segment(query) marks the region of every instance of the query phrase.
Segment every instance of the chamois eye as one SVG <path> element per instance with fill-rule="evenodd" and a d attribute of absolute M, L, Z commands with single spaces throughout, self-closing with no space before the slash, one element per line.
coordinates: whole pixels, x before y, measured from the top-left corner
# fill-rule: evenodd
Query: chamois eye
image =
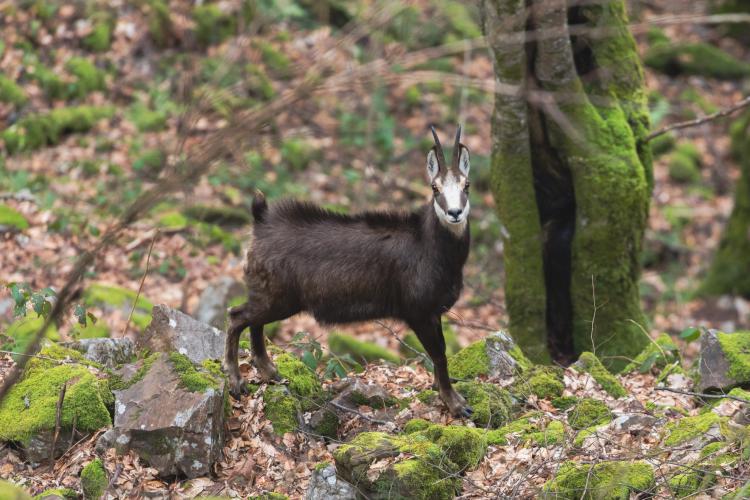
<path fill-rule="evenodd" d="M 470 183 L 467 179 L 466 183 L 465 181 L 464 192 L 467 193 L 469 192 Z"/>
<path fill-rule="evenodd" d="M 432 190 L 434 195 L 438 195 L 439 194 L 439 190 L 436 184 L 432 184 Z"/>

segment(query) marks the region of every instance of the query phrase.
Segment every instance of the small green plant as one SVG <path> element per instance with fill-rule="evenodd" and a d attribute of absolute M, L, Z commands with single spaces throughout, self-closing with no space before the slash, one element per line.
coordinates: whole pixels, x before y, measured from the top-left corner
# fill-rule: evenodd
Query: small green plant
<path fill-rule="evenodd" d="M 5 284 L 5 288 L 9 291 L 14 302 L 14 316 L 19 317 L 26 317 L 29 311 L 29 306 L 36 313 L 38 317 L 47 318 L 51 312 L 56 298 L 56 294 L 55 290 L 49 287 L 40 290 L 34 291 L 28 283 L 22 283 L 12 282 Z M 77 321 L 81 326 L 85 327 L 90 320 L 94 325 L 98 319 L 92 313 L 88 312 L 82 304 L 78 304 L 74 309 L 73 313 Z"/>
<path fill-rule="evenodd" d="M 309 337 L 308 332 L 298 332 L 293 337 L 290 344 L 301 351 L 301 360 L 307 367 L 314 371 L 323 366 L 323 379 L 344 378 L 352 367 L 358 366 L 358 364 L 349 354 L 341 355 L 337 355 L 331 354 L 330 358 L 325 356 L 321 345 L 316 339 Z"/>

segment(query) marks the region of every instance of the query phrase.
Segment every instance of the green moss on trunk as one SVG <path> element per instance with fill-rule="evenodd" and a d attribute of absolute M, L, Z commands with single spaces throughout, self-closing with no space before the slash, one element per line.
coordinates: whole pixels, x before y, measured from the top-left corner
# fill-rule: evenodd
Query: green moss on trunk
<path fill-rule="evenodd" d="M 719 246 L 705 280 L 699 291 L 699 295 L 712 296 L 724 294 L 735 294 L 750 298 L 750 113 L 745 113 L 738 121 L 733 124 L 731 130 L 733 156 L 740 162 L 741 174 L 736 187 L 734 205 L 730 218 L 726 225 Z"/>

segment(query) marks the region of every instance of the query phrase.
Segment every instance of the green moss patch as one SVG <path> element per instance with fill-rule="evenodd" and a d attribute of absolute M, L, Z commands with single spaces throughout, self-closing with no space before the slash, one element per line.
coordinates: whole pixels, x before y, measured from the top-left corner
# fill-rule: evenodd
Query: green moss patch
<path fill-rule="evenodd" d="M 288 389 L 284 386 L 276 386 L 272 385 L 266 387 L 263 397 L 265 407 L 264 411 L 266 418 L 271 421 L 275 433 L 279 435 L 296 431 L 299 426 L 299 416 L 301 412 L 301 408 L 298 399 L 291 395 Z"/>
<path fill-rule="evenodd" d="M 334 453 L 338 473 L 366 493 L 377 497 L 386 496 L 398 498 L 443 499 L 453 498 L 460 489 L 459 474 L 475 467 L 482 459 L 486 450 L 486 443 L 482 431 L 461 426 L 428 425 L 425 429 L 398 436 L 375 432 L 367 432 L 358 435 L 350 442 L 339 447 Z M 370 465 L 377 460 L 385 457 L 402 457 L 394 465 L 376 475 L 368 474 Z"/>
<path fill-rule="evenodd" d="M 571 427 L 575 429 L 583 429 L 598 425 L 610 421 L 612 416 L 608 407 L 601 401 L 588 398 L 584 398 L 578 402 L 568 415 L 568 421 Z"/>
<path fill-rule="evenodd" d="M 25 352 L 34 335 L 44 323 L 44 318 L 27 316 L 19 319 L 9 325 L 2 336 L 8 339 L 4 341 L 0 340 L 0 349 L 20 353 Z M 49 325 L 46 334 L 46 338 L 53 341 L 59 340 L 59 335 L 56 327 L 53 323 Z M 20 355 L 13 355 L 16 362 L 20 357 Z"/>
<path fill-rule="evenodd" d="M 197 369 L 190 359 L 186 356 L 176 352 L 169 353 L 169 360 L 180 378 L 182 387 L 192 392 L 205 392 L 210 389 L 218 389 L 219 386 L 218 377 L 206 371 Z"/>
<path fill-rule="evenodd" d="M 57 403 L 62 385 L 67 383 L 66 394 L 62 409 L 61 427 L 69 430 L 75 417 L 77 430 L 86 432 L 93 431 L 112 424 L 107 406 L 114 401 L 105 380 L 99 380 L 89 369 L 81 354 L 76 351 L 56 346 L 44 347 L 40 353 L 44 358 L 35 358 L 29 361 L 22 377 L 11 389 L 0 405 L 0 440 L 25 443 L 37 433 L 54 430 Z M 60 364 L 45 358 L 76 360 L 76 364 Z"/>
<path fill-rule="evenodd" d="M 513 400 L 509 392 L 501 388 L 494 384 L 475 382 L 460 382 L 454 385 L 456 391 L 465 397 L 468 403 L 473 408 L 472 420 L 479 425 L 495 428 L 502 426 L 509 420 L 513 409 Z"/>
<path fill-rule="evenodd" d="M 486 341 L 484 339 L 471 344 L 448 358 L 448 368 L 449 374 L 453 377 L 461 379 L 473 379 L 481 375 L 485 375 L 489 373 L 489 358 L 486 352 Z"/>
<path fill-rule="evenodd" d="M 32 497 L 26 491 L 19 487 L 11 483 L 6 481 L 0 480 L 0 498 L 10 500 L 31 500 Z"/>
<path fill-rule="evenodd" d="M 114 21 L 108 14 L 100 14 L 91 19 L 92 25 L 92 31 L 82 39 L 82 45 L 89 50 L 95 52 L 104 52 L 108 50 L 111 44 L 112 34 L 112 30 L 114 25 Z"/>
<path fill-rule="evenodd" d="M 0 75 L 0 102 L 8 103 L 17 106 L 24 104 L 28 99 L 23 89 L 12 80 L 3 75 Z"/>
<path fill-rule="evenodd" d="M 98 120 L 111 117 L 114 112 L 114 108 L 110 106 L 80 106 L 76 107 L 57 108 L 47 113 L 28 115 L 4 130 L 0 136 L 5 144 L 5 149 L 11 154 L 22 151 L 34 150 L 44 146 L 58 144 L 64 135 L 89 131 L 95 125 Z"/>
<path fill-rule="evenodd" d="M 729 364 L 729 369 L 727 374 L 732 378 L 740 382 L 750 382 L 750 332 L 722 333 L 717 334 L 718 340 Z"/>
<path fill-rule="evenodd" d="M 329 349 L 335 354 L 340 355 L 350 355 L 355 361 L 362 362 L 375 362 L 381 360 L 387 361 L 396 364 L 400 362 L 399 356 L 385 348 L 369 342 L 360 341 L 349 335 L 338 333 L 331 333 L 328 338 Z"/>
<path fill-rule="evenodd" d="M 117 373 L 110 374 L 109 381 L 110 390 L 114 391 L 127 389 L 144 378 L 154 363 L 159 357 L 161 353 L 152 353 L 152 354 L 139 361 L 140 366 L 130 378 L 124 380 L 123 377 Z"/>
<path fill-rule="evenodd" d="M 523 398 L 528 397 L 531 393 L 542 399 L 552 399 L 561 396 L 565 388 L 562 377 L 562 370 L 556 367 L 536 365 L 519 377 L 511 387 L 511 392 Z"/>
<path fill-rule="evenodd" d="M 129 313 L 135 301 L 136 305 L 133 315 L 132 320 L 135 325 L 142 329 L 149 325 L 151 318 L 151 311 L 154 305 L 142 295 L 138 296 L 135 291 L 117 286 L 113 286 L 102 283 L 93 283 L 84 291 L 83 298 L 84 304 L 88 307 L 98 307 L 106 310 L 114 308 Z"/>
<path fill-rule="evenodd" d="M 66 500 L 78 500 L 78 494 L 74 490 L 67 488 L 56 488 L 46 490 L 39 494 L 34 496 L 34 500 L 43 500 L 50 497 L 57 497 L 62 498 Z M 6 498 L 2 496 L 0 492 L 0 498 Z"/>
<path fill-rule="evenodd" d="M 204 46 L 219 43 L 235 33 L 237 26 L 237 17 L 230 13 L 223 12 L 217 5 L 212 4 L 198 5 L 193 9 L 192 18 L 196 25 L 195 32 L 196 38 L 199 43 Z"/>
<path fill-rule="evenodd" d="M 668 164 L 669 174 L 670 178 L 675 182 L 688 184 L 697 182 L 701 180 L 700 167 L 700 155 L 695 146 L 689 143 L 681 143 L 670 155 Z"/>
<path fill-rule="evenodd" d="M 704 434 L 714 425 L 718 425 L 723 419 L 711 411 L 706 413 L 673 421 L 668 423 L 665 429 L 665 434 L 666 438 L 664 442 L 665 446 L 675 446 L 679 445 Z"/>
<path fill-rule="evenodd" d="M 547 482 L 543 489 L 543 498 L 572 499 L 598 499 L 605 498 L 615 500 L 629 500 L 631 493 L 648 492 L 654 488 L 655 482 L 653 467 L 645 462 L 606 462 L 595 464 L 581 464 L 573 462 L 566 462 L 561 465 L 554 478 Z"/>
<path fill-rule="evenodd" d="M 11 207 L 5 204 L 0 203 L 0 226 L 13 229 L 18 231 L 22 231 L 28 228 L 29 224 L 25 217 L 22 214 Z"/>
<path fill-rule="evenodd" d="M 552 446 L 562 444 L 565 438 L 564 425 L 558 421 L 550 421 L 544 429 L 529 433 L 524 440 L 539 446 Z"/>
<path fill-rule="evenodd" d="M 616 398 L 624 397 L 628 394 L 625 389 L 615 376 L 610 373 L 593 353 L 589 352 L 583 352 L 580 356 L 575 366 L 585 372 L 590 374 L 594 379 L 607 393 Z"/>
<path fill-rule="evenodd" d="M 302 407 L 308 409 L 314 407 L 323 395 L 322 386 L 317 375 L 300 360 L 291 354 L 285 353 L 280 355 L 276 356 L 275 361 L 279 375 L 283 378 L 289 381 L 288 387 L 291 393 L 302 401 Z"/>
<path fill-rule="evenodd" d="M 108 484 L 108 480 L 106 471 L 100 459 L 96 458 L 84 467 L 81 472 L 81 486 L 85 499 L 98 500 L 104 492 Z"/>
<path fill-rule="evenodd" d="M 98 69 L 90 60 L 80 57 L 72 57 L 66 62 L 65 67 L 68 72 L 75 77 L 75 81 L 68 84 L 68 89 L 67 93 L 68 97 L 81 98 L 94 91 L 105 90 L 105 85 L 104 72 Z"/>

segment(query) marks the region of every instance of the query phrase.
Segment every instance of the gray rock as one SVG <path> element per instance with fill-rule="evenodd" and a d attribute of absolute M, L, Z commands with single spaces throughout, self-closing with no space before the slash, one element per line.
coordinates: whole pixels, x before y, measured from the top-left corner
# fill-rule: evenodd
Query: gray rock
<path fill-rule="evenodd" d="M 223 445 L 225 381 L 222 377 L 214 377 L 197 367 L 203 375 L 212 378 L 217 387 L 193 392 L 183 386 L 180 376 L 166 354 L 161 354 L 143 378 L 127 389 L 115 391 L 114 445 L 119 454 L 133 450 L 164 476 L 180 474 L 192 478 L 209 474 L 213 464 L 219 456 Z"/>
<path fill-rule="evenodd" d="M 49 460 L 53 441 L 53 431 L 49 430 L 36 432 L 22 447 L 23 453 L 27 462 L 38 463 L 44 462 Z M 55 445 L 54 456 L 59 458 L 69 448 L 71 440 L 72 430 L 61 428 Z"/>
<path fill-rule="evenodd" d="M 723 333 L 713 329 L 705 332 L 701 339 L 701 349 L 699 369 L 700 373 L 700 380 L 698 384 L 699 393 L 711 389 L 726 391 L 737 385 L 750 382 L 750 380 L 739 380 L 730 375 L 750 370 L 750 353 L 735 353 L 734 359 L 727 357 L 719 337 L 746 336 L 748 345 L 750 345 L 750 332 Z"/>
<path fill-rule="evenodd" d="M 646 434 L 652 430 L 658 419 L 656 417 L 643 413 L 639 413 L 637 414 L 627 414 L 616 417 L 610 424 L 610 427 L 617 432 L 628 432 L 635 435 Z"/>
<path fill-rule="evenodd" d="M 488 375 L 491 377 L 498 377 L 505 379 L 512 377 L 520 371 L 519 363 L 510 353 L 516 346 L 512 338 L 506 333 L 502 331 L 497 331 L 487 337 L 485 345 L 485 350 L 488 356 L 490 369 Z"/>
<path fill-rule="evenodd" d="M 208 359 L 223 359 L 225 344 L 225 334 L 216 328 L 200 322 L 181 312 L 170 308 L 165 305 L 156 305 L 152 311 L 152 321 L 143 333 L 137 338 L 136 345 L 138 351 L 146 347 L 153 352 L 170 352 L 175 351 L 185 355 L 196 364 Z"/>
<path fill-rule="evenodd" d="M 114 429 L 109 429 L 98 437 L 95 447 L 95 450 L 97 454 L 102 456 L 106 454 L 107 450 L 115 446 L 115 440 L 116 434 Z"/>
<path fill-rule="evenodd" d="M 231 301 L 236 298 L 241 297 L 245 297 L 247 293 L 243 283 L 230 277 L 226 276 L 217 280 L 206 288 L 202 293 L 199 299 L 198 306 L 192 315 L 199 321 L 223 330 L 226 326 L 227 314 L 227 310 Z"/>
<path fill-rule="evenodd" d="M 305 500 L 352 500 L 356 499 L 356 490 L 351 484 L 336 476 L 335 466 L 331 464 L 323 468 L 313 471 L 305 497 Z"/>
<path fill-rule="evenodd" d="M 99 363 L 109 368 L 113 368 L 117 366 L 131 361 L 135 353 L 135 346 L 131 339 L 127 338 L 120 338 L 116 339 L 106 338 L 93 338 L 89 339 L 83 339 L 63 344 L 68 347 L 83 353 L 86 359 Z"/>

